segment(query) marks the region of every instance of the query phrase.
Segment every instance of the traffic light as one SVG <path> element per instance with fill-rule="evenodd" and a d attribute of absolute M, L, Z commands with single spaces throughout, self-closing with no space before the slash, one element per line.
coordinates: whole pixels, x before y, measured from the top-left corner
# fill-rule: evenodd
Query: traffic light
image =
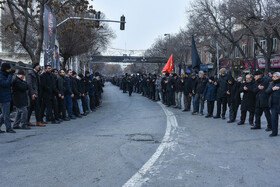
<path fill-rule="evenodd" d="M 123 14 L 120 19 L 121 23 L 120 24 L 120 30 L 125 30 L 125 17 Z"/>
<path fill-rule="evenodd" d="M 97 19 L 95 22 L 95 27 L 98 28 L 99 28 L 100 24 L 100 20 L 99 22 L 101 13 L 99 10 L 97 13 L 96 11 L 95 18 L 96 19 Z"/>

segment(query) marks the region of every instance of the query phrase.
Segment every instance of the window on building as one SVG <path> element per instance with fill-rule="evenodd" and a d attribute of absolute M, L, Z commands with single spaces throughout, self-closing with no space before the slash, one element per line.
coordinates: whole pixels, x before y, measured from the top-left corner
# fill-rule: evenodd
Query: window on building
<path fill-rule="evenodd" d="M 273 38 L 273 51 L 277 51 L 277 38 Z"/>
<path fill-rule="evenodd" d="M 266 40 L 261 40 L 260 43 L 262 49 L 265 50 L 266 50 Z M 261 51 L 260 52 L 261 54 Z"/>
<path fill-rule="evenodd" d="M 247 57 L 247 43 L 245 41 L 242 45 L 242 50 L 245 54 Z"/>

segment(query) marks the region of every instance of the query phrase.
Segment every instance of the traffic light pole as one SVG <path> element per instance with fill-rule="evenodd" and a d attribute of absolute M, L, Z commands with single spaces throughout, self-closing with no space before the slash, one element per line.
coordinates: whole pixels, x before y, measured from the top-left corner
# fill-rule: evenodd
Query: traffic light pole
<path fill-rule="evenodd" d="M 127 22 L 120 20 L 122 21 L 108 20 L 102 19 L 90 18 L 74 17 L 69 17 L 67 18 L 58 24 L 57 25 L 56 27 L 58 28 L 58 27 L 69 20 L 83 20 L 94 21 L 107 22 L 111 22 L 124 24 Z"/>

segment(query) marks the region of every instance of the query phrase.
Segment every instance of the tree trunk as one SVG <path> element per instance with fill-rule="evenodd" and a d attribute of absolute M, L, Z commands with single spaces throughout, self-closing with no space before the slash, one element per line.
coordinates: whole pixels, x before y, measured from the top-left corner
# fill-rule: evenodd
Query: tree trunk
<path fill-rule="evenodd" d="M 271 58 L 270 57 L 266 57 L 265 70 L 265 74 L 267 74 L 271 69 L 271 64 L 270 60 Z"/>

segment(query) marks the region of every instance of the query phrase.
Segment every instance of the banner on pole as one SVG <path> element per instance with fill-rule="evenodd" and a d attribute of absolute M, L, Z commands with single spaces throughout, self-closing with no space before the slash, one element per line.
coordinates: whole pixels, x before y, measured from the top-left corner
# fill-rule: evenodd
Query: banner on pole
<path fill-rule="evenodd" d="M 46 5 L 44 7 L 44 65 L 50 65 L 53 67 L 57 68 L 57 63 L 55 64 L 56 51 L 55 48 L 56 28 L 56 19 L 55 15 L 51 12 L 50 8 Z"/>

